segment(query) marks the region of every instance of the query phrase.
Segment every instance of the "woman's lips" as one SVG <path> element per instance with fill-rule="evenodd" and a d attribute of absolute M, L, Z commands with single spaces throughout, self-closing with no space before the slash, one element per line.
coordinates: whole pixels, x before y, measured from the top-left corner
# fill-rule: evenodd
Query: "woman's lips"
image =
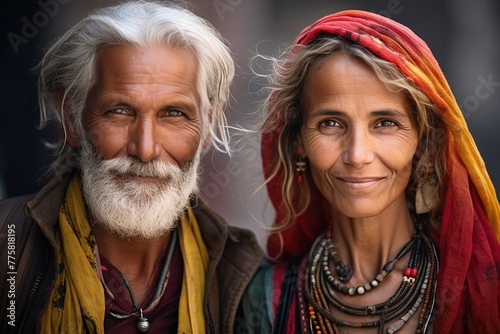
<path fill-rule="evenodd" d="M 356 189 L 366 189 L 371 187 L 375 185 L 380 182 L 383 178 L 384 177 L 337 177 L 337 181 L 338 180 L 344 185 L 351 188 Z"/>

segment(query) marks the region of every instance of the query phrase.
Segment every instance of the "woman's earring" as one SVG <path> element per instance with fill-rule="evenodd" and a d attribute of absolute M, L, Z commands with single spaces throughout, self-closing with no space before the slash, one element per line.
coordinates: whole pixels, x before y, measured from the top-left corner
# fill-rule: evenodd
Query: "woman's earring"
<path fill-rule="evenodd" d="M 301 184 L 303 180 L 303 173 L 305 172 L 306 162 L 302 160 L 302 158 L 303 157 L 299 156 L 297 161 L 295 162 L 296 166 L 296 174 L 295 181 L 297 184 Z"/>
<path fill-rule="evenodd" d="M 415 209 L 417 214 L 427 213 L 436 208 L 439 200 L 437 190 L 437 182 L 434 176 L 428 182 L 422 183 L 418 185 L 415 197 Z"/>

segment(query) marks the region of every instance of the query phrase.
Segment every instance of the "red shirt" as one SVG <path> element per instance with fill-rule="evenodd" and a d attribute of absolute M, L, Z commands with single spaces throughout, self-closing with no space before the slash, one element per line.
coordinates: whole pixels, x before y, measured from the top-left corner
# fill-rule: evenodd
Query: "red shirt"
<path fill-rule="evenodd" d="M 183 269 L 183 261 L 181 251 L 178 243 L 176 243 L 169 270 L 166 282 L 166 287 L 163 293 L 156 302 L 151 305 L 152 300 L 157 288 L 156 284 L 147 292 L 146 302 L 142 306 L 148 308 L 143 310 L 143 316 L 148 319 L 150 325 L 150 329 L 148 333 L 176 333 L 178 322 L 178 306 L 182 287 Z M 117 319 L 110 314 L 110 311 L 122 315 L 128 315 L 136 311 L 131 301 L 129 292 L 122 280 L 121 272 L 102 256 L 100 257 L 103 276 L 107 286 L 114 296 L 115 300 L 107 293 L 105 293 L 105 319 L 104 326 L 106 333 L 129 334 L 138 334 L 137 325 L 138 316 L 133 315 L 125 319 Z M 155 275 L 158 280 L 164 264 L 166 253 L 160 261 L 159 260 L 155 270 Z"/>

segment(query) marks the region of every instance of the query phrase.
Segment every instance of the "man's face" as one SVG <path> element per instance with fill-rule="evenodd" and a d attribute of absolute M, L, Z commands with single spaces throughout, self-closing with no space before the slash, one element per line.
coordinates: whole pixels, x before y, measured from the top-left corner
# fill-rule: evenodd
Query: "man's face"
<path fill-rule="evenodd" d="M 133 157 L 145 163 L 157 159 L 183 168 L 196 152 L 200 141 L 200 122 L 199 97 L 196 87 L 198 66 L 195 56 L 192 52 L 164 47 L 150 48 L 145 50 L 130 46 L 105 47 L 100 53 L 97 65 L 97 81 L 89 93 L 83 115 L 83 123 L 90 142 L 104 159 L 123 157 Z"/>
<path fill-rule="evenodd" d="M 184 208 L 191 193 L 196 190 L 197 169 L 200 151 L 200 100 L 197 89 L 197 60 L 191 51 L 162 47 L 152 47 L 145 50 L 130 46 L 109 46 L 100 51 L 97 63 L 97 80 L 89 93 L 83 115 L 85 138 L 79 139 L 82 149 L 80 161 L 84 195 L 93 218 L 104 227 L 123 237 L 140 236 L 146 238 L 152 238 L 167 232 L 172 228 L 176 218 Z"/>

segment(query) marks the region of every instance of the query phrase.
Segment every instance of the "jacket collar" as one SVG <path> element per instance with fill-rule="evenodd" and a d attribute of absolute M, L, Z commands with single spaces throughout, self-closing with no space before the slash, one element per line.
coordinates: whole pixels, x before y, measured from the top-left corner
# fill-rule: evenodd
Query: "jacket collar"
<path fill-rule="evenodd" d="M 67 187 L 70 180 L 74 173 L 68 173 L 59 178 L 55 177 L 51 180 L 30 200 L 25 204 L 25 215 L 34 219 L 52 245 L 55 246 L 54 234 L 57 223 L 61 203 L 63 202 Z M 193 209 L 199 222 L 201 232 L 205 240 L 211 240 L 206 244 L 210 257 L 211 261 L 216 260 L 216 263 L 221 256 L 227 237 L 237 241 L 237 233 L 230 229 L 225 221 L 199 198 L 194 201 Z"/>
<path fill-rule="evenodd" d="M 34 198 L 27 202 L 24 208 L 25 215 L 32 218 L 39 226 L 46 237 L 54 248 L 56 243 L 54 239 L 55 229 L 58 221 L 58 217 L 61 203 L 63 202 L 67 186 L 73 174 L 64 174 L 61 178 L 55 177 L 50 181 L 36 194 Z"/>

